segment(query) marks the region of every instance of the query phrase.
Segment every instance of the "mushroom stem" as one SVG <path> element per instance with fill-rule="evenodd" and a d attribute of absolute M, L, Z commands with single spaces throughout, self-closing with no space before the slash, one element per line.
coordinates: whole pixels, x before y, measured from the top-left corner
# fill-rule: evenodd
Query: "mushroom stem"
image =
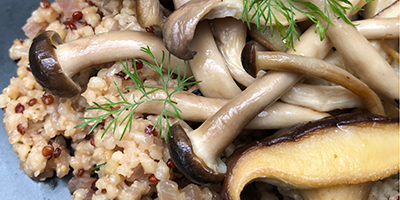
<path fill-rule="evenodd" d="M 334 65 L 319 59 L 305 57 L 278 52 L 257 52 L 257 56 L 256 71 L 264 69 L 289 70 L 302 73 L 321 78 L 342 86 L 351 91 L 360 97 L 369 111 L 374 114 L 381 115 L 385 115 L 382 104 L 378 96 L 365 84 L 345 70 Z"/>
<path fill-rule="evenodd" d="M 245 45 L 246 41 L 246 36 L 247 28 L 245 24 L 241 21 L 237 20 L 233 18 L 226 18 L 222 19 L 216 19 L 212 20 L 210 24 L 218 47 L 232 76 L 236 81 L 245 86 L 248 86 L 254 82 L 254 78 L 249 75 L 243 68 L 241 61 L 241 54 L 242 50 Z"/>
<path fill-rule="evenodd" d="M 399 38 L 399 31 L 400 23 L 399 18 L 376 18 L 372 19 L 369 19 L 357 21 L 352 22 L 357 25 L 356 27 L 359 32 L 367 39 L 380 39 L 386 36 L 388 36 L 385 38 Z"/>
<path fill-rule="evenodd" d="M 297 83 L 291 90 L 285 94 L 279 99 L 284 102 L 289 103 L 295 105 L 301 106 L 322 112 L 332 111 L 338 109 L 360 108 L 364 108 L 364 105 L 361 99 L 356 95 L 350 91 L 346 89 L 341 86 L 332 86 L 312 85 Z"/>
<path fill-rule="evenodd" d="M 237 85 L 233 79 L 227 67 L 221 54 L 218 49 L 213 36 L 211 30 L 207 21 L 201 21 L 197 27 L 195 35 L 190 46 L 193 49 L 197 51 L 197 55 L 191 60 L 189 60 L 189 65 L 194 75 L 196 80 L 201 82 L 197 84 L 200 90 L 204 96 L 217 98 L 230 99 L 234 97 L 240 93 L 241 89 Z"/>
<path fill-rule="evenodd" d="M 217 183 L 221 181 L 226 170 L 225 164 L 220 160 L 217 157 L 237 136 L 245 126 L 252 119 L 265 108 L 273 104 L 282 94 L 286 92 L 304 76 L 300 74 L 288 72 L 270 71 L 265 75 L 247 88 L 240 94 L 226 104 L 214 115 L 208 119 L 197 129 L 193 131 L 186 132 L 184 126 L 180 124 L 176 124 L 171 127 L 171 131 L 169 148 L 171 157 L 176 165 L 186 177 L 200 184 L 208 184 Z M 329 51 L 331 47 L 327 42 L 320 41 L 318 36 L 313 29 L 308 29 L 301 37 L 301 42 L 295 43 L 296 53 L 310 56 L 323 58 Z"/>
<path fill-rule="evenodd" d="M 84 69 L 93 65 L 128 59 L 139 58 L 152 62 L 153 60 L 151 56 L 140 49 L 148 46 L 156 59 L 161 61 L 164 55 L 167 51 L 164 47 L 162 40 L 154 34 L 132 31 L 118 31 L 84 37 L 68 43 L 64 43 L 56 32 L 52 31 L 46 31 L 33 40 L 29 53 L 29 60 L 32 73 L 39 84 L 49 92 L 60 97 L 72 97 L 80 93 L 81 89 L 71 78 L 76 74 Z M 169 62 L 173 67 L 178 65 L 181 72 L 185 71 L 185 67 L 182 63 L 183 61 L 171 55 L 170 59 L 164 59 L 164 66 L 168 67 Z M 186 70 L 186 75 L 191 77 L 192 71 Z"/>
<path fill-rule="evenodd" d="M 253 119 L 249 123 L 246 127 L 248 129 L 278 129 L 290 126 L 295 124 L 314 120 L 329 116 L 329 114 L 321 112 L 317 112 L 310 109 L 277 101 L 273 105 L 268 108 L 264 109 Z M 223 106 L 228 103 L 228 100 L 198 96 L 191 93 L 182 91 L 176 93 L 171 97 L 172 101 L 177 102 L 176 106 L 183 112 L 180 115 L 183 120 L 198 122 L 203 122 L 212 116 Z M 134 112 L 138 113 L 159 114 L 164 108 L 164 103 L 157 101 L 149 101 L 138 107 Z M 150 98 L 157 99 L 166 99 L 165 93 L 161 91 L 157 91 L 148 95 Z M 137 100 L 141 97 L 139 91 L 137 91 L 137 96 L 135 92 L 133 96 Z M 125 96 L 125 99 L 133 101 L 132 96 Z M 172 111 L 174 109 L 167 104 L 167 109 Z"/>
<path fill-rule="evenodd" d="M 346 62 L 347 66 L 351 67 L 357 74 L 360 80 L 364 82 L 382 98 L 389 103 L 398 106 L 399 100 L 399 77 L 392 68 L 361 34 L 357 30 L 355 27 L 346 23 L 343 19 L 339 19 L 332 17 L 331 20 L 334 26 L 330 26 L 326 32 L 326 34 L 337 50 L 341 52 Z M 313 3 L 322 9 L 326 6 L 322 0 L 312 0 Z M 329 7 L 329 15 L 334 17 L 334 15 Z M 327 26 L 326 22 L 322 20 L 323 25 Z"/>
<path fill-rule="evenodd" d="M 367 200 L 372 186 L 372 182 L 367 182 L 365 183 L 364 183 L 349 185 L 344 184 L 344 185 L 333 186 L 324 188 L 312 189 L 301 190 L 300 192 L 304 200 L 330 200 L 334 199 L 341 200 L 339 199 L 356 200 Z"/>
<path fill-rule="evenodd" d="M 64 72 L 67 76 L 71 77 L 86 67 L 98 64 L 116 61 L 119 59 L 123 60 L 135 58 L 145 60 L 151 62 L 153 59 L 146 53 L 140 50 L 142 48 L 148 46 L 152 51 L 156 59 L 161 61 L 163 54 L 168 52 L 164 47 L 162 40 L 154 34 L 134 31 L 115 31 L 81 38 L 77 40 L 62 44 L 56 47 L 56 53 L 60 64 Z M 179 65 L 181 72 L 185 71 L 183 61 L 171 55 L 171 66 L 175 66 Z M 167 67 L 168 65 L 168 59 L 165 59 L 163 64 Z M 192 76 L 191 72 L 186 76 Z"/>

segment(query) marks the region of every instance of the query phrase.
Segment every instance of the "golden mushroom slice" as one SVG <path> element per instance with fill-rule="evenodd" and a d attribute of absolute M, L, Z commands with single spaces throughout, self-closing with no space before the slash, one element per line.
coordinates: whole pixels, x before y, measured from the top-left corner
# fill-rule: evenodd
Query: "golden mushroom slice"
<path fill-rule="evenodd" d="M 399 118 L 393 118 L 353 114 L 331 117 L 281 130 L 272 136 L 256 143 L 244 150 L 235 153 L 228 162 L 228 169 L 223 187 L 225 199 L 236 200 L 240 199 L 240 194 L 246 184 L 255 180 L 262 180 L 285 187 L 298 189 L 304 199 L 361 199 L 369 194 L 371 182 L 391 176 L 399 172 Z"/>

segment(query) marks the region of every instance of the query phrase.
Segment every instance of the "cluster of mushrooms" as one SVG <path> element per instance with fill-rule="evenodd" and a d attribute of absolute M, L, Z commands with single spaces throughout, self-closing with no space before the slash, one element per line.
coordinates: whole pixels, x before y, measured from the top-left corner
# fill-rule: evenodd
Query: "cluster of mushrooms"
<path fill-rule="evenodd" d="M 276 31 L 271 35 L 268 26 L 262 32 L 253 25 L 250 30 L 242 21 L 243 0 L 173 0 L 176 11 L 172 12 L 162 6 L 158 0 L 137 0 L 137 19 L 142 27 L 154 26 L 157 34 L 131 31 L 118 31 L 89 36 L 65 44 L 56 32 L 46 31 L 35 38 L 28 54 L 32 73 L 45 90 L 59 97 L 71 97 L 81 94 L 82 88 L 74 81 L 74 75 L 86 68 L 99 64 L 134 58 L 152 61 L 150 57 L 139 49 L 149 46 L 157 60 L 161 61 L 162 51 L 172 53 L 170 62 L 173 67 L 186 60 L 190 67 L 187 76 L 193 75 L 201 82 L 197 85 L 204 96 L 197 96 L 189 92 L 178 92 L 172 97 L 182 111 L 182 119 L 204 123 L 194 130 L 183 121 L 172 125 L 169 148 L 172 159 L 183 174 L 195 183 L 206 185 L 223 183 L 223 194 L 226 199 L 240 199 L 240 193 L 247 184 L 255 180 L 268 182 L 277 186 L 298 189 L 305 199 L 364 199 L 368 196 L 372 182 L 391 176 L 399 172 L 399 119 L 385 116 L 385 107 L 398 111 L 399 97 L 399 77 L 388 63 L 371 45 L 368 39 L 399 38 L 399 0 L 388 5 L 386 1 L 372 2 L 369 19 L 352 22 L 359 25 L 354 27 L 335 17 L 331 17 L 332 23 L 326 33 L 327 38 L 321 41 L 313 25 L 303 32 L 299 41 L 295 42 L 294 49 L 287 49 Z M 244 129 L 282 129 L 273 135 L 237 150 L 226 163 L 218 157 Z M 325 112 L 337 109 L 347 109 L 355 107 L 367 108 L 369 114 L 351 114 L 331 116 Z M 300 83 L 306 75 L 326 80 L 339 86 L 320 86 Z M 330 55 L 350 68 L 351 72 L 323 60 Z M 159 113 L 158 106 L 150 106 L 145 109 L 140 107 L 136 112 Z M 354 6 L 360 8 L 367 2 L 361 0 L 351 0 Z M 321 100 L 311 103 L 309 98 L 302 101 L 305 93 Z M 310 0 L 323 10 L 325 0 Z M 380 6 L 380 2 L 386 3 L 383 10 L 371 15 Z M 297 12 L 296 21 L 305 20 L 305 16 Z M 276 100 L 294 101 L 299 107 Z M 161 98 L 165 94 L 157 92 L 150 94 Z M 278 18 L 283 23 L 287 21 L 278 13 Z M 246 43 L 247 32 L 253 40 Z M 398 52 L 392 52 L 398 63 Z M 332 105 L 325 105 L 328 100 Z"/>

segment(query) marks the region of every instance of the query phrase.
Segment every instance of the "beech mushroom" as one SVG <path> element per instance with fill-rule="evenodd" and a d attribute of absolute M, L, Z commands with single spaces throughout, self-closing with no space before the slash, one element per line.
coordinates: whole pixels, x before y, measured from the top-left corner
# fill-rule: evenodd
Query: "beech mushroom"
<path fill-rule="evenodd" d="M 167 20 L 163 29 L 163 39 L 167 49 L 173 54 L 179 58 L 186 60 L 193 59 L 195 52 L 189 49 L 189 45 L 193 37 L 196 26 L 202 19 L 211 19 L 231 17 L 241 20 L 255 22 L 255 17 L 243 18 L 241 17 L 245 14 L 251 16 L 254 14 L 254 9 L 250 9 L 249 13 L 242 13 L 244 9 L 243 0 L 226 0 L 222 1 L 218 0 L 193 0 L 183 5 L 173 12 Z M 273 9 L 274 17 L 285 26 L 289 24 L 289 23 L 283 14 Z M 302 21 L 308 19 L 305 15 L 301 13 L 296 9 L 294 9 L 293 21 Z M 359 7 L 364 5 L 366 1 L 354 0 L 350 3 Z M 306 9 L 304 5 L 300 4 L 296 4 L 296 7 L 302 10 Z M 265 24 L 265 19 L 261 17 L 260 20 L 260 24 Z M 288 2 L 282 1 L 285 5 Z M 267 9 L 263 12 L 269 12 Z"/>
<path fill-rule="evenodd" d="M 136 13 L 138 21 L 141 27 L 146 28 L 146 27 L 155 26 L 153 25 L 160 27 L 158 28 L 162 28 L 167 18 L 171 13 L 172 12 L 162 6 L 159 0 L 137 0 L 136 3 Z"/>
<path fill-rule="evenodd" d="M 288 54 L 280 52 L 261 52 L 259 51 L 255 53 L 256 55 L 255 66 L 251 66 L 247 65 L 246 68 L 250 72 L 257 72 L 260 70 L 269 69 L 282 70 L 286 70 L 298 72 L 321 78 L 342 86 L 356 94 L 361 98 L 365 105 L 371 113 L 379 115 L 384 115 L 384 110 L 381 102 L 378 96 L 365 84 L 345 70 L 322 60 L 313 58 L 309 58 L 302 56 Z"/>
<path fill-rule="evenodd" d="M 346 62 L 346 66 L 351 67 L 356 73 L 360 80 L 364 82 L 384 100 L 393 105 L 398 106 L 399 104 L 399 84 L 400 82 L 399 77 L 392 68 L 385 60 L 357 30 L 354 26 L 348 24 L 342 19 L 332 18 L 331 21 L 336 26 L 331 26 L 327 29 L 326 34 L 329 39 L 335 47 L 343 56 Z M 326 6 L 322 1 L 314 0 L 312 2 L 322 10 Z M 333 15 L 331 8 L 328 8 L 329 15 Z M 322 22 L 324 27 L 328 25 L 324 22 Z"/>
<path fill-rule="evenodd" d="M 355 24 L 357 24 L 356 29 L 367 39 L 380 39 L 384 37 L 389 38 L 399 38 L 399 31 L 400 23 L 399 18 L 376 18 L 372 19 L 369 19 L 352 22 Z"/>
<path fill-rule="evenodd" d="M 319 112 L 306 108 L 277 101 L 269 107 L 263 110 L 253 119 L 246 126 L 247 129 L 279 129 L 290 126 L 295 124 L 314 120 L 329 116 L 327 113 Z M 181 91 L 176 93 L 172 96 L 172 100 L 177 103 L 176 107 L 183 111 L 180 115 L 183 120 L 195 122 L 203 122 L 213 115 L 223 106 L 228 103 L 228 100 L 198 96 L 188 92 Z M 151 101 L 144 103 L 135 110 L 136 113 L 159 114 L 164 108 L 164 104 L 159 101 Z M 156 99 L 165 99 L 166 97 L 165 92 L 158 91 L 147 95 L 151 98 Z M 133 97 L 137 100 L 141 97 L 139 91 L 135 91 L 133 96 L 127 96 L 126 95 L 125 99 L 133 101 Z M 174 109 L 167 104 L 167 109 L 172 111 Z"/>
<path fill-rule="evenodd" d="M 350 114 L 348 115 L 335 116 L 281 130 L 273 135 L 255 143 L 247 148 L 234 153 L 228 161 L 229 169 L 224 181 L 223 192 L 226 200 L 239 200 L 241 192 L 246 184 L 252 181 L 261 180 L 274 184 L 280 187 L 298 189 L 305 200 L 346 199 L 363 199 L 369 195 L 370 182 L 388 177 L 399 172 L 399 118 L 393 118 Z"/>
<path fill-rule="evenodd" d="M 64 97 L 72 97 L 81 93 L 81 88 L 71 78 L 76 74 L 84 69 L 93 65 L 115 61 L 136 58 L 152 61 L 151 57 L 147 54 L 141 51 L 141 48 L 147 46 L 151 49 L 157 49 L 153 53 L 157 60 L 161 60 L 163 54 L 162 51 L 167 52 L 160 38 L 153 34 L 143 32 L 129 31 L 118 31 L 95 35 L 82 38 L 66 43 L 64 43 L 56 32 L 50 31 L 46 31 L 34 39 L 29 52 L 29 60 L 32 73 L 39 84 L 46 90 L 55 96 Z M 171 55 L 171 65 L 175 66 L 179 64 L 180 69 L 183 73 L 184 67 L 182 61 Z M 168 66 L 168 59 L 165 59 L 164 66 Z M 191 71 L 188 70 L 187 76 L 191 76 Z"/>
<path fill-rule="evenodd" d="M 233 78 L 238 82 L 244 86 L 248 86 L 254 82 L 254 78 L 249 75 L 243 68 L 241 61 L 241 54 L 242 50 L 245 45 L 246 41 L 246 36 L 247 28 L 245 24 L 241 21 L 237 20 L 233 18 L 226 18 L 222 19 L 215 19 L 211 21 L 210 25 L 217 45 Z"/>
<path fill-rule="evenodd" d="M 400 3 L 398 0 L 381 0 L 379 1 L 374 1 L 368 2 L 367 7 L 369 9 L 365 9 L 363 13 L 363 17 L 366 18 L 385 17 L 386 17 L 388 13 L 391 17 L 397 17 L 392 15 L 392 13 L 396 13 L 396 14 L 398 17 L 399 13 Z"/>
<path fill-rule="evenodd" d="M 346 89 L 341 86 L 333 86 L 311 85 L 298 83 L 289 91 L 280 98 L 283 102 L 301 106 L 322 112 L 326 112 L 338 109 L 361 108 L 365 108 L 363 102 L 357 95 Z"/>
<path fill-rule="evenodd" d="M 194 75 L 196 80 L 201 82 L 197 84 L 200 90 L 204 96 L 217 98 L 230 99 L 234 97 L 239 94 L 241 90 L 235 82 L 232 77 L 230 72 L 227 67 L 222 56 L 217 47 L 213 36 L 211 30 L 207 21 L 202 21 L 197 27 L 195 35 L 191 44 L 190 45 L 191 49 L 195 49 L 198 53 L 194 59 L 188 61 L 190 67 Z"/>

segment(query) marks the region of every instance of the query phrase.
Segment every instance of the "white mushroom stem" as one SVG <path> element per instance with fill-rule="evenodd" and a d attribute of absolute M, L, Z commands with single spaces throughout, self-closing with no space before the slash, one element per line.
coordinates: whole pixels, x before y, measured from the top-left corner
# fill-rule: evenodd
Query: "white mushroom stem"
<path fill-rule="evenodd" d="M 331 20 L 334 26 L 329 26 L 326 34 L 337 50 L 341 52 L 346 61 L 346 65 L 352 68 L 356 72 L 357 76 L 379 95 L 382 98 L 389 103 L 394 105 L 398 105 L 399 93 L 399 77 L 392 68 L 379 54 L 363 36 L 358 32 L 356 28 L 348 24 L 341 19 L 337 19 L 336 17 L 331 17 Z M 322 9 L 326 6 L 322 0 L 313 0 L 312 2 Z M 330 8 L 328 9 L 330 16 L 334 16 Z M 326 27 L 326 22 L 322 20 L 325 25 Z"/>
<path fill-rule="evenodd" d="M 329 116 L 327 113 L 314 111 L 310 109 L 281 102 L 276 102 L 270 107 L 261 111 L 255 118 L 250 121 L 246 128 L 251 129 L 279 129 L 300 123 L 314 120 Z M 188 92 L 177 92 L 172 96 L 172 100 L 178 104 L 174 105 L 181 110 L 180 116 L 184 120 L 196 122 L 203 122 L 212 116 L 228 102 L 228 100 L 198 96 Z M 134 112 L 138 113 L 159 114 L 164 108 L 163 102 L 157 101 L 149 101 L 139 106 Z M 165 93 L 161 91 L 157 91 L 148 95 L 150 98 L 157 99 L 165 99 L 166 97 Z M 134 92 L 134 97 L 138 101 L 141 96 L 140 91 Z M 128 101 L 133 101 L 132 95 L 126 96 L 125 97 Z M 166 106 L 167 110 L 173 111 L 173 108 L 169 105 Z"/>
<path fill-rule="evenodd" d="M 162 50 L 165 54 L 164 66 L 168 67 L 168 52 L 165 48 L 162 39 L 153 34 L 143 32 L 131 31 L 116 31 L 114 32 L 104 33 L 81 38 L 77 40 L 62 44 L 57 46 L 55 51 L 58 58 L 58 61 L 64 73 L 69 77 L 71 77 L 85 68 L 93 65 L 117 61 L 119 59 L 123 60 L 135 58 L 139 58 L 148 61 L 152 63 L 153 59 L 146 53 L 140 50 L 143 47 L 149 47 L 157 60 L 160 61 L 163 55 Z M 179 66 L 181 72 L 185 71 L 183 61 L 171 55 L 170 63 L 172 67 Z M 192 72 L 187 68 L 187 76 L 191 76 Z"/>
<path fill-rule="evenodd" d="M 364 108 L 364 105 L 362 101 L 358 96 L 346 89 L 341 86 L 328 86 L 312 85 L 297 83 L 291 90 L 285 94 L 280 98 L 281 101 L 295 105 L 301 106 L 312 109 L 317 111 L 324 112 L 330 111 L 338 109 L 360 108 Z"/>
<path fill-rule="evenodd" d="M 216 19 L 211 21 L 210 25 L 212 29 L 217 45 L 221 53 L 225 60 L 227 66 L 232 76 L 236 81 L 245 86 L 248 86 L 253 83 L 255 79 L 246 72 L 243 68 L 241 60 L 241 53 L 246 41 L 247 26 L 241 21 L 237 20 L 233 18 L 225 18 L 223 19 Z"/>
<path fill-rule="evenodd" d="M 372 19 L 369 19 L 357 21 L 352 22 L 357 25 L 356 27 L 359 32 L 367 39 L 380 39 L 386 36 L 388 36 L 385 38 L 399 38 L 399 31 L 400 23 L 399 18 L 376 18 Z"/>
<path fill-rule="evenodd" d="M 374 114 L 380 115 L 384 115 L 384 110 L 381 102 L 378 96 L 365 84 L 359 80 L 351 74 L 345 70 L 334 65 L 326 62 L 322 60 L 313 58 L 308 58 L 303 56 L 299 56 L 278 52 L 257 52 L 257 69 L 264 69 L 287 70 L 299 72 L 313 76 L 319 77 L 334 83 L 342 86 L 356 94 L 362 99 L 365 105 L 370 112 Z"/>
<path fill-rule="evenodd" d="M 195 59 L 189 61 L 189 65 L 197 81 L 201 81 L 198 86 L 203 95 L 209 97 L 214 97 L 219 98 L 230 99 L 238 95 L 241 91 L 233 79 L 228 69 L 225 64 L 224 60 L 216 45 L 210 28 L 207 21 L 203 21 L 198 24 L 195 35 L 190 45 L 191 49 L 197 51 L 197 55 L 193 58 Z"/>

